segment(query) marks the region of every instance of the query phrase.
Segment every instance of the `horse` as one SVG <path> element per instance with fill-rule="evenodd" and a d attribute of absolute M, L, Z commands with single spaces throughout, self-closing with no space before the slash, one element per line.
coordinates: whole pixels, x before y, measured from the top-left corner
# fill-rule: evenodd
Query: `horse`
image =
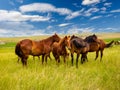
<path fill-rule="evenodd" d="M 116 45 L 120 45 L 120 40 L 116 41 L 113 43 Z"/>
<path fill-rule="evenodd" d="M 92 35 L 91 35 L 85 38 L 84 41 L 88 43 L 90 48 L 88 52 L 96 52 L 96 54 L 95 61 L 98 57 L 99 53 L 100 50 L 101 56 L 100 61 L 102 61 L 103 53 L 104 49 L 110 47 L 113 43 L 114 41 L 109 42 L 111 43 L 106 44 L 102 39 L 98 39 L 96 35 L 94 34 Z M 83 55 L 82 57 L 84 57 Z"/>
<path fill-rule="evenodd" d="M 60 38 L 55 32 L 55 34 L 45 39 L 39 41 L 35 41 L 28 39 L 24 39 L 20 41 L 16 44 L 15 51 L 15 53 L 19 58 L 20 56 L 23 66 L 27 66 L 27 60 L 29 55 L 35 56 L 39 56 L 42 55 L 42 65 L 44 61 L 44 57 L 47 56 L 45 57 L 49 56 L 49 54 L 51 51 L 51 47 L 54 42 L 58 42 L 60 39 Z"/>
<path fill-rule="evenodd" d="M 67 46 L 70 50 L 70 41 L 69 43 L 70 39 L 70 36 L 66 36 L 63 38 L 58 42 L 54 42 L 52 46 L 52 50 L 53 56 L 54 56 L 57 63 L 58 65 L 60 62 L 60 56 L 63 56 L 64 60 L 64 63 L 66 63 L 66 56 L 68 56 L 68 53 L 66 49 Z"/>
<path fill-rule="evenodd" d="M 89 47 L 88 43 L 87 43 L 81 38 L 74 35 L 70 37 L 72 38 L 70 40 L 71 50 L 70 48 L 71 56 L 71 62 L 73 67 L 73 58 L 74 52 L 77 53 L 76 64 L 77 69 L 78 67 L 78 59 L 81 53 L 82 54 L 84 55 L 84 57 L 81 57 L 81 63 L 83 63 L 84 59 L 87 59 L 87 55 L 86 57 L 88 50 L 89 52 Z"/>

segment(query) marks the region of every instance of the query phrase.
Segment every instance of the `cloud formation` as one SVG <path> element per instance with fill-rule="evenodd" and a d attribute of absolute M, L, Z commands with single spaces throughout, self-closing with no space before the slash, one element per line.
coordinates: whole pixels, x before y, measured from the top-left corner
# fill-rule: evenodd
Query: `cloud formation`
<path fill-rule="evenodd" d="M 92 20 L 93 20 L 101 18 L 103 16 L 95 16 L 91 18 L 89 19 Z"/>
<path fill-rule="evenodd" d="M 64 23 L 57 25 L 60 27 L 64 27 L 70 25 L 72 23 Z"/>
<path fill-rule="evenodd" d="M 33 4 L 24 5 L 19 8 L 21 12 L 39 12 L 43 13 L 54 12 L 59 13 L 61 15 L 67 15 L 71 13 L 72 11 L 66 8 L 57 8 L 51 4 L 47 3 L 31 3 Z"/>
<path fill-rule="evenodd" d="M 120 9 L 116 9 L 118 10 L 112 10 L 111 13 L 119 13 L 120 11 Z"/>
<path fill-rule="evenodd" d="M 37 15 L 27 15 L 20 13 L 22 12 L 14 11 L 0 10 L 0 18 L 1 16 L 0 21 L 18 21 L 16 22 L 21 21 L 46 21 L 50 20 L 50 17 L 46 17 Z"/>
<path fill-rule="evenodd" d="M 96 4 L 100 2 L 100 0 L 83 0 L 82 5 L 87 5 Z"/>

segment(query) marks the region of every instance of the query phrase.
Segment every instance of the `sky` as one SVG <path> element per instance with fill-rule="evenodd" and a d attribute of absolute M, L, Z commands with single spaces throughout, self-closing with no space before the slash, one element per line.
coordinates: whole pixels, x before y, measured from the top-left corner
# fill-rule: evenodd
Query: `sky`
<path fill-rule="evenodd" d="M 0 0 L 0 37 L 11 37 L 28 36 L 45 35 L 57 33 L 60 34 L 73 34 L 92 33 L 101 33 L 106 32 L 104 33 L 113 32 L 120 32 L 120 1 L 118 0 Z"/>

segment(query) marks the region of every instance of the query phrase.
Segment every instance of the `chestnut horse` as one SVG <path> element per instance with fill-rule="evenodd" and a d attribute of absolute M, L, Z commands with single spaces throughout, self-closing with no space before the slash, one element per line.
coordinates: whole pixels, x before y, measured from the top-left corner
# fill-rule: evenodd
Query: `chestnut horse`
<path fill-rule="evenodd" d="M 89 51 L 89 52 L 93 52 L 96 51 L 96 56 L 95 60 L 98 58 L 99 50 L 101 54 L 100 62 L 102 60 L 103 54 L 103 50 L 106 48 L 110 47 L 113 43 L 114 41 L 109 42 L 111 43 L 106 44 L 102 39 L 98 39 L 96 35 L 94 34 L 92 35 L 91 35 L 85 38 L 84 41 L 88 43 L 90 48 Z M 83 55 L 82 57 L 84 57 Z"/>
<path fill-rule="evenodd" d="M 45 39 L 39 41 L 35 41 L 28 39 L 20 40 L 22 41 L 18 42 L 15 48 L 15 52 L 17 56 L 18 55 L 19 58 L 20 56 L 23 66 L 27 66 L 27 60 L 29 55 L 35 56 L 39 56 L 42 55 L 42 65 L 44 61 L 44 57 L 47 56 L 45 57 L 49 56 L 49 55 L 51 51 L 51 47 L 54 42 L 58 42 L 60 39 L 60 37 L 56 34 L 53 35 Z"/>
<path fill-rule="evenodd" d="M 58 42 L 54 42 L 52 46 L 52 51 L 53 55 L 55 58 L 57 63 L 59 64 L 60 62 L 60 56 L 63 56 L 64 58 L 64 63 L 66 63 L 66 56 L 68 56 L 68 51 L 67 53 L 66 47 L 70 48 L 70 41 L 69 43 L 70 39 L 70 36 L 66 36 L 63 38 Z"/>
<path fill-rule="evenodd" d="M 71 56 L 71 61 L 73 66 L 73 58 L 74 52 L 77 53 L 76 62 L 76 66 L 78 69 L 78 59 L 81 53 L 82 54 L 85 56 L 81 57 L 81 62 L 82 64 L 85 58 L 86 60 L 87 56 L 86 57 L 88 50 L 89 52 L 89 47 L 88 43 L 87 43 L 81 38 L 73 35 L 73 37 L 72 35 L 70 40 L 71 50 L 70 48 Z"/>

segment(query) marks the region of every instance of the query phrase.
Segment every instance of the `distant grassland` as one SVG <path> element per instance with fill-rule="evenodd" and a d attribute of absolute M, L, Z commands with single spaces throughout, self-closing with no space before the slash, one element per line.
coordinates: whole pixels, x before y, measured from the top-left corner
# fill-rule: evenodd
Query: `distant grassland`
<path fill-rule="evenodd" d="M 8 37 L 10 38 L 0 37 L 1 42 L 2 41 L 9 42 L 17 42 L 23 39 L 29 39 L 36 40 L 40 40 L 48 37 L 51 35 L 40 35 L 42 36 L 37 36 L 23 37 L 12 37 L 14 38 L 10 37 L 12 38 Z M 120 33 L 98 33 L 96 34 L 99 38 L 104 39 L 109 39 L 112 40 L 110 39 L 120 40 Z M 85 33 L 81 34 L 83 33 L 76 35 L 79 36 L 83 38 L 87 37 L 85 36 L 93 35 L 91 34 L 83 34 Z M 62 37 L 66 35 L 60 35 Z M 68 35 L 70 35 L 69 33 Z"/>
<path fill-rule="evenodd" d="M 93 53 L 88 53 L 88 60 L 90 60 L 82 65 L 79 58 L 79 67 L 77 70 L 75 64 L 76 63 L 74 58 L 74 66 L 71 66 L 71 60 L 70 56 L 67 60 L 67 65 L 63 64 L 63 60 L 61 57 L 61 62 L 59 67 L 57 66 L 54 58 L 51 53 L 52 60 L 51 62 L 48 58 L 48 63 L 43 65 L 41 64 L 41 60 L 40 58 L 40 62 L 36 56 L 35 61 L 33 60 L 32 56 L 29 57 L 28 62 L 28 66 L 27 68 L 23 68 L 21 62 L 17 63 L 17 57 L 14 52 L 16 42 L 25 38 L 29 38 L 33 40 L 38 40 L 39 38 L 42 39 L 48 37 L 48 36 L 39 36 L 35 37 L 29 37 L 9 38 L 0 38 L 1 41 L 5 41 L 7 43 L 3 45 L 0 45 L 0 90 L 120 90 L 120 55 L 119 57 L 120 51 L 120 45 L 114 45 L 113 47 L 107 48 L 104 51 L 103 60 L 104 61 L 100 62 L 100 56 L 96 61 L 94 60 L 95 56 L 95 52 Z M 102 34 L 99 34 L 98 36 L 108 42 L 112 40 L 120 40 L 120 32 L 118 36 L 118 34 L 111 34 L 109 38 L 106 34 L 103 34 L 107 36 L 102 36 Z M 74 56 L 75 56 L 76 59 L 76 53 Z M 63 36 L 65 35 L 60 35 Z"/>

